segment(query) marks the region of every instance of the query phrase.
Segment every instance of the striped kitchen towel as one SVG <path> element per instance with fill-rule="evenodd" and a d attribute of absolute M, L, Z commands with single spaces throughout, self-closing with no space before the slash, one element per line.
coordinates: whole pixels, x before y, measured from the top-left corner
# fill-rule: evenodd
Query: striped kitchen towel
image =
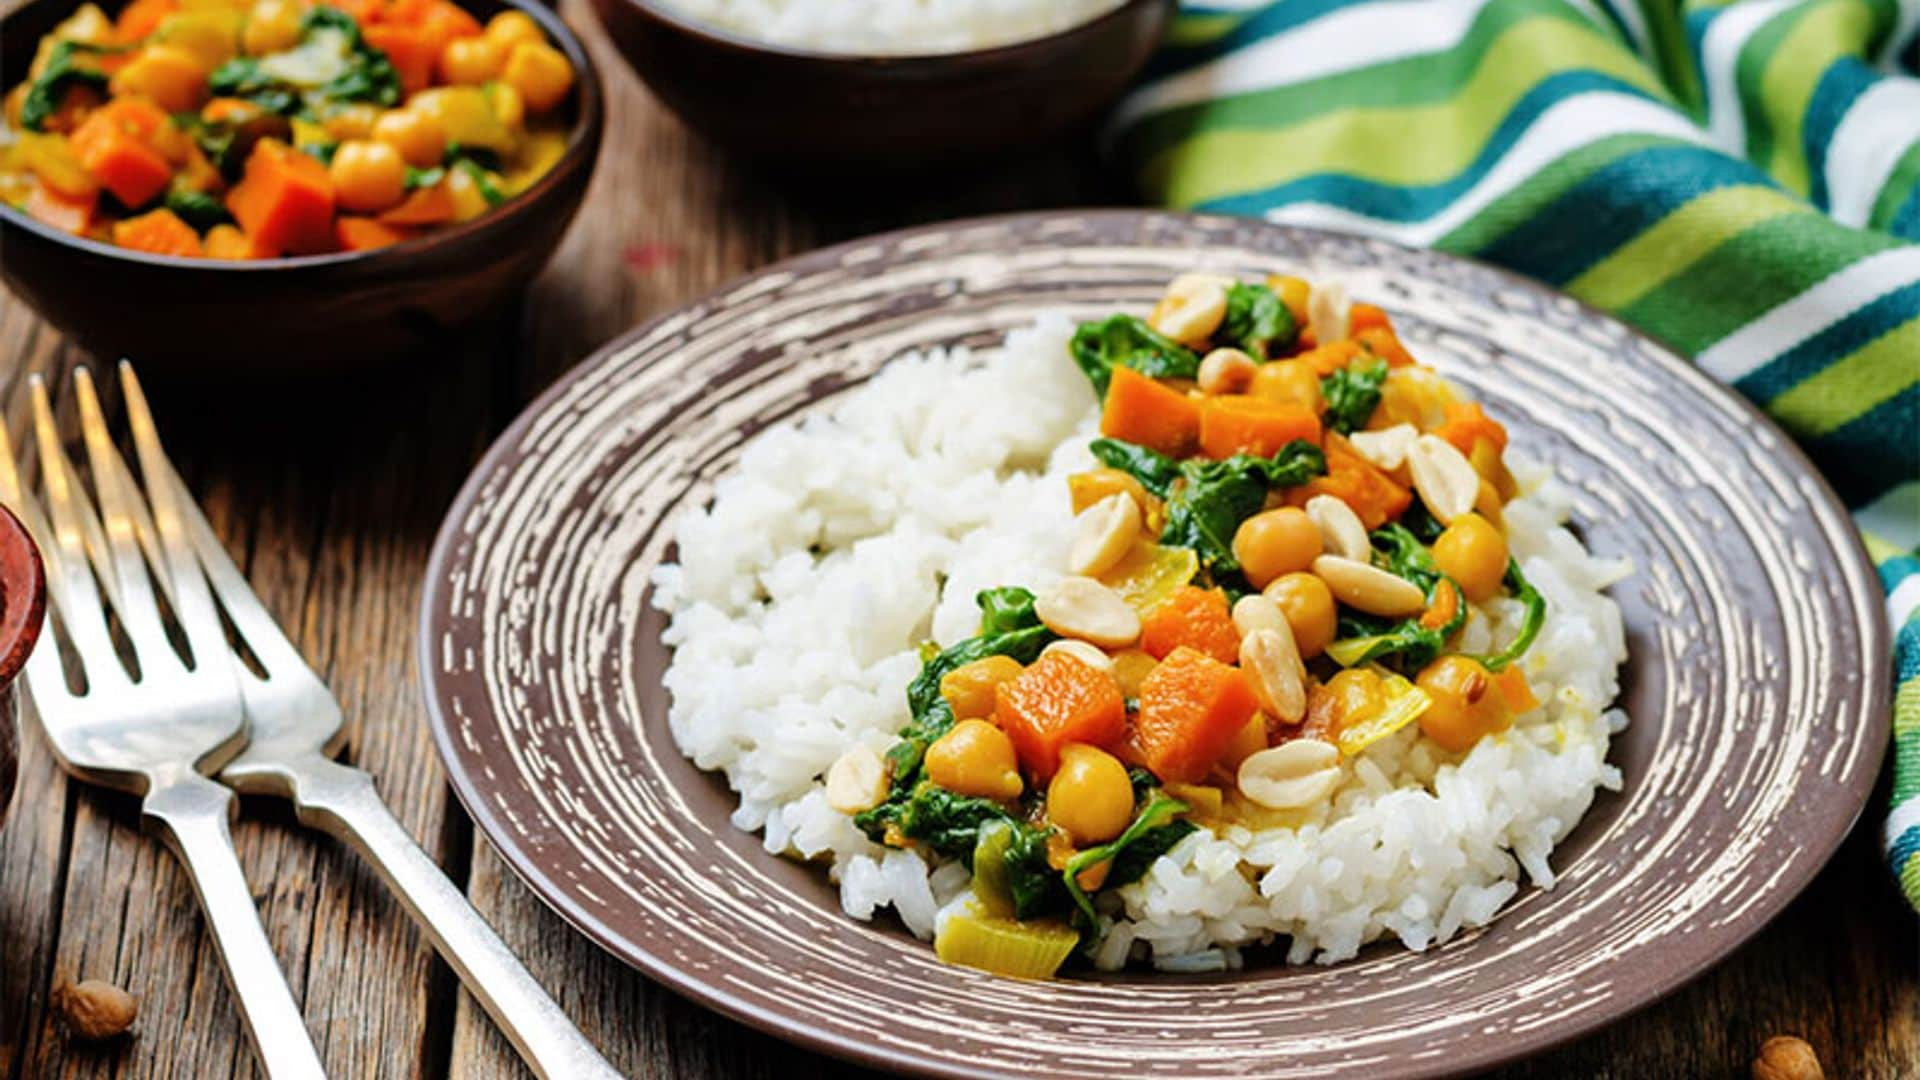
<path fill-rule="evenodd" d="M 1362 232 L 1482 257 L 1564 289 L 1674 344 L 1764 408 L 1799 440 L 1853 510 L 1885 585 L 1897 639 L 1893 810 L 1885 831 L 1889 859 L 1908 899 L 1920 905 L 1920 242 L 1920 0 L 1213 0 L 1187 3 L 1142 85 L 1119 108 L 1109 136 L 1154 202 Z"/>

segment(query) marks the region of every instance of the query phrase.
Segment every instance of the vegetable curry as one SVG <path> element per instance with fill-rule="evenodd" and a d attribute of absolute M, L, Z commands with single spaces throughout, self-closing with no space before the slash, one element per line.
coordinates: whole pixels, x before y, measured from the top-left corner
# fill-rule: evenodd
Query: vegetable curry
<path fill-rule="evenodd" d="M 484 24 L 449 0 L 134 0 L 111 20 L 94 4 L 83 5 L 42 40 L 26 80 L 6 94 L 0 144 L 0 199 L 56 229 L 147 253 L 220 259 L 253 259 L 378 248 L 474 218 L 529 186 L 558 161 L 566 144 L 574 70 L 532 17 L 509 9 Z"/>
<path fill-rule="evenodd" d="M 1049 977 L 1076 952 L 1097 945 L 1105 921 L 1098 895 L 1142 878 L 1157 858 L 1199 827 L 1292 827 L 1332 798 L 1354 756 L 1410 724 L 1445 752 L 1463 753 L 1538 705 L 1515 662 L 1533 643 L 1546 607 L 1507 549 L 1501 507 L 1517 492 L 1504 462 L 1506 430 L 1412 357 L 1382 309 L 1348 301 L 1341 286 L 1278 276 L 1256 284 L 1194 273 L 1175 280 L 1147 319 L 1122 313 L 1078 327 L 1070 351 L 1103 402 L 1093 468 L 1070 477 L 1065 494 L 1075 514 L 1067 577 L 1038 592 L 1012 587 L 982 591 L 979 634 L 942 651 L 929 645 L 907 695 L 912 718 L 884 758 L 856 747 L 828 772 L 827 798 L 876 841 L 963 861 L 972 869 L 972 905 L 942 922 L 935 945 L 942 959 L 1020 977 Z M 1513 604 L 1519 630 L 1496 652 L 1471 656 L 1457 646 L 1462 628 L 1491 603 Z"/>

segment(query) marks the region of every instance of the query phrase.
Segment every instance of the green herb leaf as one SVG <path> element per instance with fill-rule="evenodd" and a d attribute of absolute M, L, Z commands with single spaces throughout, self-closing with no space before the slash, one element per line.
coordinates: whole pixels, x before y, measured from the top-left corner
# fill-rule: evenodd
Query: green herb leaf
<path fill-rule="evenodd" d="M 1510 558 L 1504 583 L 1528 609 L 1521 629 L 1512 642 L 1499 652 L 1479 658 L 1490 671 L 1499 672 L 1526 653 L 1537 638 L 1544 624 L 1546 609 L 1545 599 L 1523 574 L 1517 561 Z"/>
<path fill-rule="evenodd" d="M 433 187 L 442 181 L 446 174 L 445 169 L 438 166 L 426 169 L 421 169 L 409 166 L 405 170 L 404 188 L 409 192 L 420 189 Z"/>
<path fill-rule="evenodd" d="M 489 206 L 496 206 L 505 201 L 505 196 L 494 183 L 490 174 L 469 157 L 457 160 L 454 167 L 459 169 L 472 179 Z"/>
<path fill-rule="evenodd" d="M 1119 836 L 1111 842 L 1081 851 L 1070 860 L 1061 875 L 1065 887 L 1089 930 L 1098 925 L 1098 918 L 1089 895 L 1079 884 L 1077 876 L 1089 868 L 1111 858 L 1117 865 L 1109 870 L 1109 878 L 1118 868 L 1118 857 L 1129 848 L 1142 841 L 1146 834 L 1168 826 L 1176 815 L 1189 809 L 1187 804 L 1156 790 L 1145 807 Z M 1137 877 L 1153 860 L 1149 859 L 1135 871 Z M 1156 858 L 1167 849 L 1162 848 L 1152 856 Z"/>
<path fill-rule="evenodd" d="M 216 225 L 231 221 L 231 217 L 226 208 L 216 196 L 196 190 L 175 188 L 168 191 L 165 201 L 165 207 L 197 231 L 202 233 Z"/>
<path fill-rule="evenodd" d="M 86 86 L 105 91 L 109 80 L 97 67 L 83 66 L 77 60 L 79 56 L 100 54 L 109 50 L 64 39 L 53 46 L 40 76 L 32 82 L 22 100 L 20 122 L 28 130 L 38 132 L 44 130 L 45 123 L 58 111 L 69 87 Z"/>
<path fill-rule="evenodd" d="M 1192 548 L 1217 584 L 1233 587 L 1240 583 L 1240 566 L 1232 550 L 1232 538 L 1241 523 L 1263 509 L 1268 489 L 1296 486 L 1325 473 L 1325 458 L 1320 448 L 1304 440 L 1294 440 L 1269 459 L 1243 454 L 1219 461 L 1193 458 L 1181 464 L 1182 482 L 1168 500 L 1160 544 Z"/>
<path fill-rule="evenodd" d="M 1039 619 L 1035 611 L 1036 596 L 1030 590 L 1019 587 L 1002 587 L 980 591 L 976 596 L 976 605 L 982 610 L 981 635 L 1003 634 L 1038 625 Z"/>
<path fill-rule="evenodd" d="M 1344 435 L 1364 428 L 1381 400 L 1381 388 L 1389 371 L 1389 364 L 1384 358 L 1359 359 L 1321 379 L 1321 387 L 1327 426 Z"/>
<path fill-rule="evenodd" d="M 1179 461 L 1151 449 L 1111 438 L 1097 438 L 1090 445 L 1091 454 L 1104 465 L 1127 473 L 1135 478 L 1152 494 L 1164 499 L 1170 494 L 1174 485 L 1182 476 Z"/>
<path fill-rule="evenodd" d="M 1117 314 L 1100 321 L 1080 324 L 1072 339 L 1069 351 L 1098 394 L 1104 400 L 1114 367 L 1125 367 L 1153 378 L 1194 378 L 1198 375 L 1199 358 L 1195 353 L 1154 330 L 1143 320 L 1131 315 Z"/>
<path fill-rule="evenodd" d="M 1297 327 L 1290 312 L 1272 290 L 1264 286 L 1235 282 L 1227 289 L 1227 310 L 1220 329 L 1215 333 L 1215 340 L 1236 346 L 1258 360 L 1267 359 L 1272 348 L 1289 348 L 1297 337 Z"/>

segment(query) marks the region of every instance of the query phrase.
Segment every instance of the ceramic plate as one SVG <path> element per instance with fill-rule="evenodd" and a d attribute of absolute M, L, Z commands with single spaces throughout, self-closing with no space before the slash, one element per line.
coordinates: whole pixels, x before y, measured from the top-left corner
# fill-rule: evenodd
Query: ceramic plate
<path fill-rule="evenodd" d="M 859 241 L 780 264 L 645 325 L 582 363 L 508 428 L 463 489 L 437 541 L 421 622 L 421 661 L 436 737 L 455 788 L 487 837 L 544 900 L 607 950 L 697 1001 L 798 1043 L 881 1067 L 932 1075 L 1433 1076 L 1475 1071 L 1538 1051 L 1643 1007 L 1725 956 L 1781 909 L 1823 865 L 1863 807 L 1887 743 L 1887 643 L 1878 584 L 1832 494 L 1777 428 L 1662 346 L 1575 301 L 1476 263 L 1363 239 L 1241 220 L 1138 212 L 1064 212 L 957 222 Z M 822 871 L 775 857 L 728 824 L 732 794 L 679 755 L 667 730 L 661 617 L 649 607 L 649 572 L 671 554 L 673 513 L 702 501 L 756 431 L 819 407 L 906 349 L 963 343 L 988 347 L 1047 308 L 1088 316 L 1148 308 L 1171 275 L 1200 267 L 1252 276 L 1280 269 L 1347 280 L 1355 296 L 1385 306 L 1417 355 L 1479 395 L 1525 453 L 1553 463 L 1576 494 L 1575 523 L 1596 553 L 1631 557 L 1637 573 L 1615 588 L 1631 643 L 1622 701 L 1634 721 L 1610 756 L 1627 777 L 1623 794 L 1602 796 L 1553 858 L 1561 878 L 1553 891 L 1523 890 L 1493 925 L 1422 953 L 1379 945 L 1345 965 L 1174 977 L 1142 973 L 1031 984 L 945 966 L 890 918 L 862 924 L 843 916 Z"/>

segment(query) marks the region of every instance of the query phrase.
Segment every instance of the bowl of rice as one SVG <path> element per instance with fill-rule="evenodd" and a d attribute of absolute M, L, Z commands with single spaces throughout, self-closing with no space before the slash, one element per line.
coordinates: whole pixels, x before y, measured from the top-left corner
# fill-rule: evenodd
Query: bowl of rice
<path fill-rule="evenodd" d="M 1549 289 L 1443 253 L 1255 221 L 1162 213 L 1073 211 L 964 221 L 860 240 L 769 268 L 633 331 L 568 375 L 501 435 L 458 497 L 434 547 L 418 641 L 430 719 L 453 789 L 510 866 L 589 938 L 676 990 L 774 1034 L 876 1067 L 936 1076 L 1453 1076 L 1503 1064 L 1591 1031 L 1671 992 L 1754 934 L 1814 877 L 1865 805 L 1887 743 L 1887 635 L 1876 578 L 1832 493 L 1776 427 L 1666 347 Z"/>
<path fill-rule="evenodd" d="M 728 148 L 775 167 L 842 177 L 906 171 L 1036 147 L 1096 115 L 1119 95 L 1156 46 L 1173 7 L 1170 0 L 672 0 L 594 0 L 595 11 L 634 70 L 690 127 Z"/>

